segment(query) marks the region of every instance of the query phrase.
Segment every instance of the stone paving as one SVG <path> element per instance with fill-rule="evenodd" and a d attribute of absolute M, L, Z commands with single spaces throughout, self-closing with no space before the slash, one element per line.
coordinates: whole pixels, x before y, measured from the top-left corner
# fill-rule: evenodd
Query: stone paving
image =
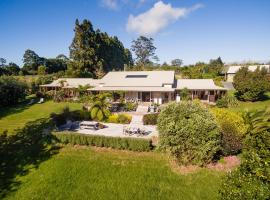
<path fill-rule="evenodd" d="M 156 128 L 156 126 L 148 125 L 143 125 L 142 120 L 143 115 L 132 114 L 132 120 L 130 124 L 122 125 L 124 124 L 106 123 L 101 123 L 108 127 L 101 129 L 97 130 L 87 129 L 77 129 L 74 131 L 84 134 L 99 135 L 115 137 L 126 137 L 145 138 L 149 138 L 156 137 L 158 136 L 158 132 Z M 135 135 L 137 134 L 131 135 L 124 135 L 123 132 L 124 127 L 130 127 L 141 128 L 147 131 L 148 133 L 147 135 L 141 136 Z"/>

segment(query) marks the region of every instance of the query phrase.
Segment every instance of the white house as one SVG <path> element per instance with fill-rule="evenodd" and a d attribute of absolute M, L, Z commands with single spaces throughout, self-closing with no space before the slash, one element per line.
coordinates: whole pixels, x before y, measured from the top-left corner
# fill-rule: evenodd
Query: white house
<path fill-rule="evenodd" d="M 61 89 L 67 90 L 67 94 L 72 97 L 76 94 L 76 89 L 81 85 L 87 85 L 92 86 L 87 90 L 94 93 L 104 91 L 111 92 L 121 91 L 124 92 L 126 101 L 149 102 L 160 104 L 166 103 L 173 100 L 180 101 L 181 92 L 184 88 L 188 89 L 189 93 L 191 99 L 199 99 L 205 102 L 215 102 L 218 98 L 226 93 L 226 89 L 215 85 L 212 79 L 175 79 L 175 71 L 126 71 L 122 72 L 109 72 L 101 79 L 68 79 L 70 78 L 63 79 L 59 79 L 51 83 L 52 84 L 41 85 L 42 90 L 45 91 L 52 89 L 58 90 Z"/>

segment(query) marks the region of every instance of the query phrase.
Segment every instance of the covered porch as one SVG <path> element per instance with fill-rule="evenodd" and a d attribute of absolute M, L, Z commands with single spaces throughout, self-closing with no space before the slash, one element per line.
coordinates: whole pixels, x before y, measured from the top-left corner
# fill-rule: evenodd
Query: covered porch
<path fill-rule="evenodd" d="M 175 100 L 175 90 L 174 88 L 164 87 L 97 87 L 93 88 L 87 90 L 94 92 L 123 92 L 124 94 L 124 98 L 126 102 L 143 102 L 160 104 L 167 103 L 171 101 Z"/>
<path fill-rule="evenodd" d="M 175 100 L 175 93 L 173 92 L 160 92 L 154 91 L 156 92 L 150 91 L 126 91 L 125 94 L 125 99 L 126 101 L 139 102 L 146 102 L 158 104 L 168 103 L 169 102 Z"/>
<path fill-rule="evenodd" d="M 218 99 L 225 95 L 227 91 L 225 90 L 189 90 L 189 94 L 188 95 L 189 99 L 193 100 L 197 99 L 203 102 L 208 103 L 215 103 L 217 100 Z M 181 90 L 177 90 L 179 91 L 176 91 L 176 101 L 178 101 L 178 103 L 181 99 Z"/>

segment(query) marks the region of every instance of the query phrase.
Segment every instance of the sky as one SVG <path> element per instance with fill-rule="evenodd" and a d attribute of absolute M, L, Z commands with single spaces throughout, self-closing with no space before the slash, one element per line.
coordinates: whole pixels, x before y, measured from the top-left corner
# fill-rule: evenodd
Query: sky
<path fill-rule="evenodd" d="M 141 0 L 0 0 L 0 57 L 4 58 L 9 62 L 14 62 L 22 66 L 22 59 L 25 49 L 32 49 L 41 57 L 53 58 L 60 54 L 69 55 L 69 46 L 74 35 L 74 23 L 77 18 L 81 21 L 86 18 L 91 21 L 95 29 L 98 28 L 107 33 L 118 37 L 123 43 L 126 48 L 130 48 L 132 40 L 141 35 L 152 37 L 157 48 L 156 53 L 161 63 L 166 62 L 170 63 L 172 59 L 179 58 L 183 60 L 185 65 L 201 61 L 206 62 L 213 58 L 221 57 L 226 63 L 248 61 L 260 61 L 264 62 L 270 60 L 270 0 L 264 0 Z"/>

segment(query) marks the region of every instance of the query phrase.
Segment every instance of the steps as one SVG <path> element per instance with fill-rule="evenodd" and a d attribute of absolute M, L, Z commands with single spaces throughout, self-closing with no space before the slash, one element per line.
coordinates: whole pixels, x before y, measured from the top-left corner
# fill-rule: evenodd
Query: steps
<path fill-rule="evenodd" d="M 136 108 L 136 113 L 144 114 L 148 112 L 148 106 L 144 105 L 138 105 L 137 110 Z"/>
<path fill-rule="evenodd" d="M 143 121 L 142 118 L 143 120 L 143 115 L 133 115 L 132 118 L 131 123 L 129 124 L 134 125 L 143 125 Z"/>

